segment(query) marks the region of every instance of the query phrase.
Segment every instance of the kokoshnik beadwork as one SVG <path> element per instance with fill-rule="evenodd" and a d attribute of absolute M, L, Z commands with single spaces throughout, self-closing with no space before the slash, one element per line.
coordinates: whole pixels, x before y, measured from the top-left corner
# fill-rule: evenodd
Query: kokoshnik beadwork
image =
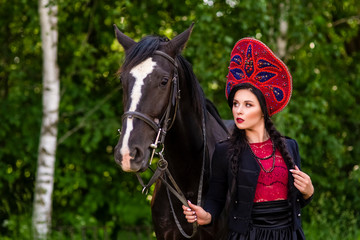
<path fill-rule="evenodd" d="M 227 99 L 233 87 L 238 84 L 243 83 L 249 83 L 260 90 L 264 95 L 266 102 L 269 115 L 271 116 L 284 109 L 290 100 L 292 92 L 292 77 L 286 66 L 265 44 L 258 40 L 251 38 L 243 38 L 237 42 L 232 51 L 226 86 L 226 97 Z"/>

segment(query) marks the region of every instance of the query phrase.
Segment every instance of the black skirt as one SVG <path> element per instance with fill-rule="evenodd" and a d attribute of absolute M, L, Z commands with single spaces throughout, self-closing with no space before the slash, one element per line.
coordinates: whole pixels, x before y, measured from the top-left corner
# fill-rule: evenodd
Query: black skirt
<path fill-rule="evenodd" d="M 305 238 L 302 230 L 300 229 L 296 231 L 293 229 L 292 218 L 292 211 L 290 206 L 287 200 L 281 200 L 277 201 L 272 201 L 268 202 L 254 203 L 252 211 L 252 223 L 249 230 L 244 234 L 236 232 L 230 232 L 228 238 L 230 240 L 304 240 Z"/>

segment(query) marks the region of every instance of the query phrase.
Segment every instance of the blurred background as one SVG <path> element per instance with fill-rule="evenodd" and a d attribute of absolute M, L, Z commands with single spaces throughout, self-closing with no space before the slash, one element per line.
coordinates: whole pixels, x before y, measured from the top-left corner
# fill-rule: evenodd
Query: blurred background
<path fill-rule="evenodd" d="M 207 97 L 214 102 L 223 119 L 231 119 L 231 113 L 226 103 L 224 91 L 230 53 L 235 43 L 242 37 L 254 37 L 264 42 L 287 64 L 293 77 L 293 94 L 291 102 L 285 110 L 273 117 L 276 125 L 283 134 L 296 139 L 299 143 L 303 170 L 311 176 L 315 189 L 314 201 L 303 210 L 302 222 L 307 239 L 360 239 L 360 174 L 359 165 L 360 141 L 360 1 L 354 0 L 271 0 L 224 0 L 183 1 L 165 0 L 101 0 L 55 0 L 58 7 L 58 64 L 60 72 L 61 97 L 59 110 L 58 139 L 54 179 L 52 222 L 50 239 L 154 239 L 150 208 L 151 194 L 142 196 L 140 185 L 133 174 L 123 172 L 114 162 L 113 149 L 119 137 L 117 130 L 121 127 L 122 103 L 122 92 L 119 81 L 115 75 L 124 58 L 124 51 L 114 36 L 113 24 L 136 41 L 147 35 L 165 36 L 171 39 L 195 22 L 194 28 L 183 54 L 192 65 L 195 73 Z M 0 239 L 32 239 L 31 223 L 42 113 L 42 61 L 41 32 L 37 0 L 0 0 L 0 212 Z"/>

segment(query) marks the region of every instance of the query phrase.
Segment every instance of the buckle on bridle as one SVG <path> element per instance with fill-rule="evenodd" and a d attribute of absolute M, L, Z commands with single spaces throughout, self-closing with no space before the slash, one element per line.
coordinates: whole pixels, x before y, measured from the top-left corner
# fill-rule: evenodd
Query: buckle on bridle
<path fill-rule="evenodd" d="M 162 171 L 166 170 L 168 166 L 168 162 L 162 157 L 161 157 L 157 164 L 159 169 Z"/>

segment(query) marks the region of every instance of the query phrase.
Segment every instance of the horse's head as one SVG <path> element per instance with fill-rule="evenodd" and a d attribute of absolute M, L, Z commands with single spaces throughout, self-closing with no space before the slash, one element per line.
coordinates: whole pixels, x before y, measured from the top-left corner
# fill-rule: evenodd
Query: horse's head
<path fill-rule="evenodd" d="M 133 40 L 124 34 L 114 25 L 117 39 L 120 44 L 124 47 L 126 56 L 125 61 L 120 70 L 120 74 L 123 90 L 123 100 L 124 112 L 120 137 L 119 141 L 115 148 L 115 160 L 122 168 L 126 172 L 140 172 L 146 170 L 148 166 L 150 155 L 152 150 L 151 145 L 155 143 L 159 132 L 159 128 L 166 128 L 169 117 L 166 113 L 174 112 L 174 106 L 176 101 L 174 97 L 178 93 L 176 85 L 177 69 L 176 57 L 184 47 L 191 33 L 193 25 L 170 41 L 166 39 L 157 37 L 146 37 L 137 43 Z"/>

